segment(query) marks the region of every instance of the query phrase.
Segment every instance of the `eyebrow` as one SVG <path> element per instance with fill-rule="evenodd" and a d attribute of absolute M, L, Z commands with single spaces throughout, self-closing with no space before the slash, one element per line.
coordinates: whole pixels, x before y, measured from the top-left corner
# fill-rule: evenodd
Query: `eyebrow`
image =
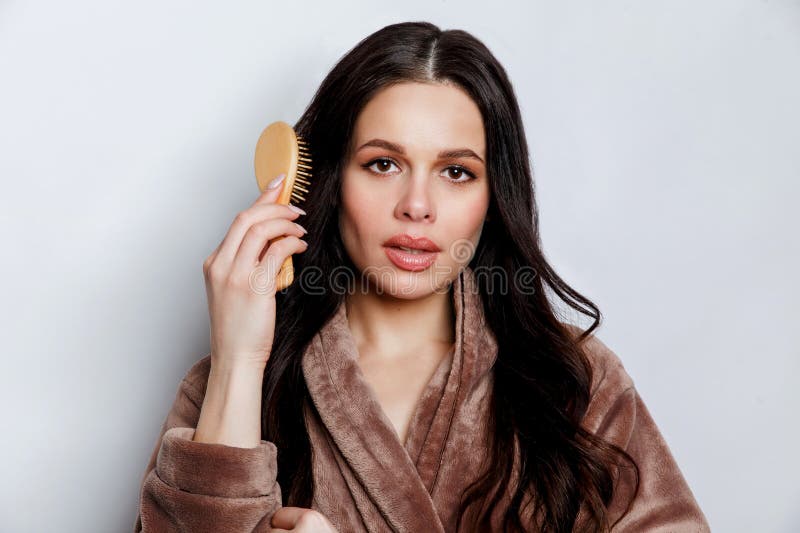
<path fill-rule="evenodd" d="M 450 158 L 458 158 L 463 157 L 476 159 L 482 163 L 484 163 L 483 159 L 476 154 L 473 150 L 466 148 L 459 148 L 457 149 L 449 149 L 440 151 L 438 157 L 443 159 Z M 396 152 L 403 155 L 406 153 L 403 147 L 398 144 L 382 139 L 377 138 L 366 142 L 357 149 L 357 152 L 366 147 L 375 147 L 384 148 L 388 150 Z"/>

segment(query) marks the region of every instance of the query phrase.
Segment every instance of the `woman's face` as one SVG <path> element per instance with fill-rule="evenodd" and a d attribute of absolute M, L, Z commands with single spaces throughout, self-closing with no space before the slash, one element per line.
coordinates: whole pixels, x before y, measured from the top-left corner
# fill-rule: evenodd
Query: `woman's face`
<path fill-rule="evenodd" d="M 367 104 L 357 118 L 351 144 L 351 155 L 343 170 L 342 202 L 339 214 L 339 227 L 346 251 L 356 267 L 386 293 L 405 298 L 418 298 L 449 284 L 473 256 L 481 234 L 490 199 L 490 190 L 487 175 L 483 121 L 478 107 L 466 93 L 453 85 L 410 83 L 395 84 L 378 92 Z M 403 234 L 416 238 L 426 238 L 440 251 L 431 253 L 409 254 L 386 242 L 391 238 Z M 423 246 L 418 241 L 410 246 Z"/>

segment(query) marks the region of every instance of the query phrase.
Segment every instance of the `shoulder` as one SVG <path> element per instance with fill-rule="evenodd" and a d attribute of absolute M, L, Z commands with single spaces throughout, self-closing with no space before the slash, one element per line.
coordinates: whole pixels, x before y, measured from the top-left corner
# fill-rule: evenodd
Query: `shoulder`
<path fill-rule="evenodd" d="M 602 389 L 613 389 L 621 392 L 634 386 L 633 380 L 627 372 L 621 359 L 608 345 L 594 334 L 590 334 L 580 345 L 592 368 L 592 381 L 591 392 L 592 396 Z M 567 330 L 576 338 L 585 331 L 574 325 L 563 323 Z"/>
<path fill-rule="evenodd" d="M 583 417 L 583 425 L 594 433 L 603 434 L 623 445 L 627 443 L 633 423 L 637 415 L 637 401 L 638 395 L 633 380 L 626 370 L 620 357 L 604 342 L 593 334 L 582 341 L 581 346 L 590 364 L 592 371 L 592 382 L 589 403 Z M 566 327 L 577 337 L 584 331 L 575 326 L 570 325 Z"/>

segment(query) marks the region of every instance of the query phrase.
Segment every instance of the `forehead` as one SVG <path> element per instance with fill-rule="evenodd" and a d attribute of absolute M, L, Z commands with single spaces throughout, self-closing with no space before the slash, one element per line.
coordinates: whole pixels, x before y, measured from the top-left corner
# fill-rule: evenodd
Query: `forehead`
<path fill-rule="evenodd" d="M 470 148 L 485 159 L 485 143 L 483 121 L 479 108 L 466 92 L 456 86 L 430 83 L 406 82 L 389 86 L 379 91 L 364 107 L 356 120 L 352 144 L 356 147 L 372 139 L 377 138 L 400 144 L 411 152 L 436 152 L 445 148 Z"/>

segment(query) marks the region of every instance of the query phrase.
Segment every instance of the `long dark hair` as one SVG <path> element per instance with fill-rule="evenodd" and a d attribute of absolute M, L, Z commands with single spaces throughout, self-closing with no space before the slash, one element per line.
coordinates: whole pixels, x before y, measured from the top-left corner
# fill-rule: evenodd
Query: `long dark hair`
<path fill-rule="evenodd" d="M 504 69 L 484 44 L 463 30 L 442 30 L 428 22 L 408 22 L 389 25 L 363 39 L 334 65 L 294 128 L 311 146 L 314 182 L 302 206 L 309 213 L 300 221 L 308 230 L 306 252 L 294 255 L 296 282 L 277 294 L 276 338 L 265 372 L 262 403 L 262 437 L 278 446 L 278 477 L 285 505 L 311 507 L 313 492 L 311 447 L 304 420 L 304 405 L 316 416 L 301 369 L 301 355 L 308 343 L 345 298 L 339 280 L 319 273 L 349 272 L 350 279 L 359 279 L 340 238 L 338 227 L 341 173 L 348 159 L 354 124 L 359 112 L 376 92 L 396 82 L 454 83 L 469 94 L 482 112 L 491 195 L 487 221 L 470 266 L 475 271 L 500 268 L 508 280 L 524 269 L 535 272 L 532 290 L 489 291 L 487 277 L 478 277 L 486 317 L 498 341 L 498 356 L 493 370 L 495 382 L 491 403 L 490 456 L 486 471 L 463 493 L 458 520 L 473 502 L 481 504 L 472 527 L 489 530 L 491 516 L 511 478 L 515 452 L 520 454 L 521 475 L 503 523 L 504 531 L 533 529 L 535 523 L 544 531 L 572 531 L 580 508 L 586 509 L 591 531 L 609 529 L 607 508 L 615 485 L 615 467 L 633 467 L 638 491 L 638 469 L 629 454 L 585 430 L 580 424 L 589 402 L 593 371 L 581 344 L 602 321 L 598 307 L 566 284 L 546 261 L 540 245 L 538 217 L 526 138 L 516 97 Z M 558 319 L 558 313 L 545 295 L 548 289 L 575 310 L 594 319 L 592 326 L 577 335 Z M 523 497 L 533 496 L 530 519 L 521 519 Z M 308 290 L 304 273 L 311 272 L 317 290 Z"/>

